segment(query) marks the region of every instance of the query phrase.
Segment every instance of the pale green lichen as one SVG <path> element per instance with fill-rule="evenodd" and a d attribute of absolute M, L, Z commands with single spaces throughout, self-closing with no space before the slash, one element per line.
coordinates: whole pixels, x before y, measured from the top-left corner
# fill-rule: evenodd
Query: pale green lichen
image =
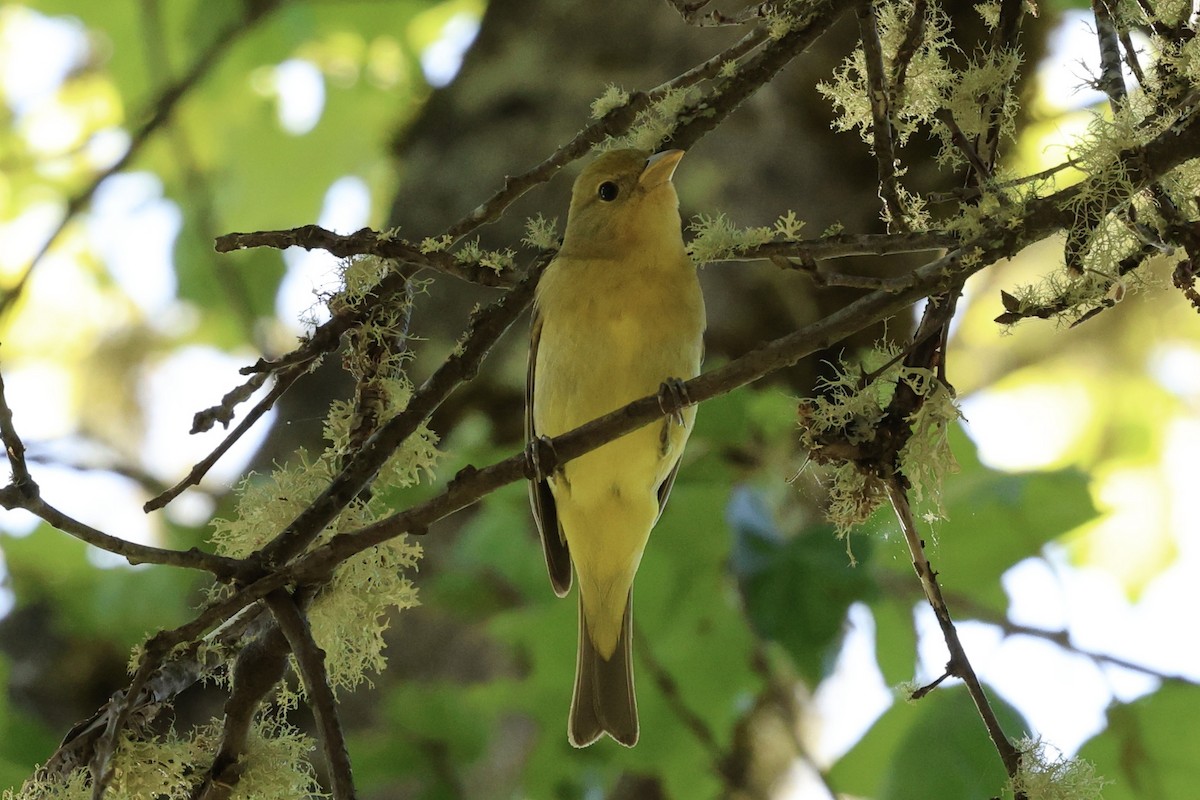
<path fill-rule="evenodd" d="M 144 800 L 149 797 L 164 800 L 189 800 L 206 773 L 221 739 L 221 722 L 214 720 L 182 736 L 173 732 L 145 739 L 123 738 L 114 756 L 112 781 L 104 796 L 111 800 Z M 273 714 L 263 714 L 256 720 L 239 761 L 239 777 L 228 796 L 232 800 L 292 800 L 303 797 L 324 798 L 308 756 L 314 749 L 314 740 Z M 18 790 L 5 790 L 2 800 L 89 800 L 92 795 L 91 778 L 87 768 L 79 768 L 63 778 L 32 778 Z"/>
<path fill-rule="evenodd" d="M 921 406 L 908 420 L 913 434 L 897 456 L 897 468 L 910 480 L 914 503 L 926 507 L 925 519 L 941 518 L 941 478 L 959 469 L 947 442 L 947 425 L 961 415 L 947 387 L 930 370 L 906 367 L 897 358 L 899 352 L 892 346 L 881 346 L 865 354 L 857 368 L 840 361 L 833 376 L 821 380 L 817 396 L 805 400 L 801 406 L 801 443 L 828 468 L 829 507 L 826 512 L 840 535 L 845 536 L 854 527 L 863 523 L 887 500 L 886 488 L 880 476 L 861 468 L 856 460 L 830 455 L 829 443 L 836 442 L 854 447 L 873 441 L 898 385 L 903 384 L 924 400 Z M 864 384 L 863 375 L 874 376 Z"/>
<path fill-rule="evenodd" d="M 1061 327 L 1069 326 L 1097 307 L 1114 305 L 1132 294 L 1137 294 L 1156 286 L 1154 277 L 1139 271 L 1131 271 L 1119 276 L 1090 268 L 1078 277 L 1060 269 L 1049 272 L 1036 283 L 1019 285 L 1010 292 L 1014 313 L 1025 314 L 1036 309 L 1055 308 L 1055 313 L 1050 316 Z"/>
<path fill-rule="evenodd" d="M 656 150 L 663 142 L 669 140 L 690 105 L 700 97 L 699 89 L 695 86 L 667 89 L 660 98 L 638 113 L 627 133 L 619 137 L 609 137 L 597 149 L 602 151 L 625 148 L 632 148 L 650 151 Z"/>
<path fill-rule="evenodd" d="M 513 268 L 515 252 L 510 249 L 488 250 L 482 248 L 478 238 L 464 243 L 453 253 L 455 262 L 462 265 L 470 265 L 475 264 L 492 270 L 498 274 Z"/>
<path fill-rule="evenodd" d="M 954 72 L 953 78 L 944 89 L 941 102 L 961 134 L 969 141 L 986 141 L 993 126 L 998 124 L 999 139 L 1012 139 L 1015 130 L 1017 113 L 1019 109 L 1019 97 L 1013 89 L 1022 61 L 1020 53 L 1014 50 L 990 51 L 984 55 L 971 59 L 966 67 Z M 938 161 L 944 166 L 960 167 L 966 164 L 967 160 L 960 147 L 955 143 L 953 130 L 943 122 L 935 120 L 932 128 L 942 141 Z"/>
<path fill-rule="evenodd" d="M 387 626 L 387 615 L 393 610 L 416 606 L 416 591 L 409 576 L 421 554 L 421 546 L 403 535 L 353 556 L 335 569 L 330 583 L 314 598 L 308 614 L 315 641 L 325 652 L 330 685 L 336 688 L 353 688 L 367 678 L 365 673 L 381 671 L 385 663 L 383 634 Z M 211 537 L 216 553 L 240 558 L 260 549 L 315 499 L 337 472 L 331 455 L 312 460 L 302 450 L 293 464 L 276 470 L 266 479 L 247 478 L 240 487 L 235 519 L 214 519 Z M 400 486 L 420 471 L 431 469 L 432 435 L 417 434 L 418 445 L 414 448 L 408 442 L 398 450 L 399 466 L 391 458 L 379 477 Z M 324 544 L 336 534 L 356 530 L 381 519 L 383 514 L 360 500 L 351 502 L 316 540 L 313 546 Z M 426 448 L 430 451 L 419 458 L 412 453 Z"/>
<path fill-rule="evenodd" d="M 986 2 L 982 2 L 975 4 L 974 9 L 980 16 L 987 28 L 994 30 L 999 25 L 1000 11 L 1000 4 L 998 0 L 989 0 Z"/>
<path fill-rule="evenodd" d="M 1095 768 L 1090 762 L 1077 758 L 1066 758 L 1060 755 L 1051 755 L 1041 739 L 1023 738 L 1016 745 L 1021 754 L 1019 771 L 1009 782 L 1009 789 L 1017 796 L 1023 796 L 1030 800 L 1100 800 L 1105 786 L 1112 782 L 1096 774 Z"/>
<path fill-rule="evenodd" d="M 362 256 L 343 260 L 339 265 L 342 289 L 330 303 L 332 308 L 334 302 L 343 303 L 350 307 L 373 295 L 380 281 L 392 271 L 394 265 L 390 261 L 374 256 Z"/>
<path fill-rule="evenodd" d="M 722 212 L 714 216 L 699 215 L 689 224 L 688 229 L 694 235 L 688 246 L 689 253 L 696 264 L 700 265 L 724 259 L 741 251 L 767 243 L 774 238 L 775 230 L 767 227 L 738 228 Z"/>
<path fill-rule="evenodd" d="M 1149 7 L 1153 9 L 1153 17 L 1146 22 L 1161 22 L 1172 28 L 1184 23 L 1193 12 L 1193 5 L 1191 0 L 1158 0 Z"/>
<path fill-rule="evenodd" d="M 449 234 L 445 234 L 436 238 L 430 237 L 424 238 L 420 244 L 419 248 L 422 253 L 427 255 L 444 251 L 450 247 L 454 241 L 453 237 Z"/>
<path fill-rule="evenodd" d="M 921 688 L 921 684 L 914 680 L 909 680 L 901 682 L 894 687 L 893 693 L 897 696 L 910 705 L 917 702 L 915 695 L 917 691 Z"/>
<path fill-rule="evenodd" d="M 613 110 L 629 103 L 629 93 L 614 84 L 609 84 L 602 95 L 594 100 L 591 104 L 591 115 L 593 119 L 600 119 Z"/>
<path fill-rule="evenodd" d="M 793 210 L 788 210 L 785 214 L 781 215 L 775 222 L 773 228 L 776 235 L 787 240 L 793 240 L 798 239 L 802 229 L 806 223 L 798 218 Z"/>
<path fill-rule="evenodd" d="M 786 4 L 774 4 L 766 7 L 765 12 L 766 28 L 770 39 L 775 40 L 781 39 L 792 30 L 802 23 L 802 19 L 792 14 Z"/>
<path fill-rule="evenodd" d="M 893 220 L 887 204 L 883 205 L 883 218 L 885 222 L 903 222 L 910 230 L 917 231 L 928 230 L 931 226 L 932 222 L 926 199 L 921 195 L 911 192 L 901 184 L 897 183 L 895 188 L 903 213 L 903 220 Z"/>
<path fill-rule="evenodd" d="M 557 229 L 557 218 L 546 219 L 540 212 L 536 217 L 527 219 L 525 223 L 525 235 L 522 239 L 522 244 L 534 249 L 542 251 L 555 250 L 558 246 L 559 235 Z"/>
<path fill-rule="evenodd" d="M 961 70 L 951 67 L 949 56 L 956 47 L 951 36 L 952 22 L 935 2 L 927 5 L 923 38 L 906 67 L 902 89 L 891 99 L 890 118 L 896 143 L 902 146 L 920 129 L 930 130 L 940 140 L 939 163 L 948 167 L 961 167 L 966 160 L 944 116 L 948 114 L 967 141 L 980 141 L 997 123 L 1001 137 L 1012 137 L 1019 99 L 1012 90 L 1022 59 L 1015 49 L 976 55 Z M 857 130 L 866 143 L 874 146 L 871 94 L 865 56 L 860 46 L 837 68 L 831 80 L 818 84 L 818 90 L 833 102 L 838 112 L 832 126 L 841 131 Z M 898 54 L 908 33 L 913 4 L 904 0 L 887 0 L 876 5 L 877 24 L 883 55 L 885 75 L 894 75 Z M 905 222 L 920 230 L 927 224 L 918 217 Z M 977 8 L 986 18 L 990 5 L 983 4 Z"/>
<path fill-rule="evenodd" d="M 943 106 L 956 75 L 947 61 L 947 51 L 953 49 L 950 19 L 934 1 L 927 5 L 924 38 L 913 54 L 908 66 L 903 90 L 891 109 L 894 134 L 902 146 L 921 125 L 931 125 L 935 115 Z M 847 131 L 857 129 L 865 141 L 872 145 L 871 127 L 873 123 L 865 56 L 860 46 L 835 70 L 832 81 L 818 83 L 817 89 L 840 109 L 832 124 L 835 130 Z M 891 0 L 876 4 L 877 27 L 883 52 L 885 74 L 893 75 L 897 53 L 906 37 L 913 4 L 899 0 Z"/>
<path fill-rule="evenodd" d="M 960 469 L 949 445 L 948 432 L 950 424 L 962 418 L 961 412 L 948 387 L 929 370 L 901 369 L 898 378 L 924 399 L 919 409 L 907 418 L 912 434 L 898 455 L 909 483 L 914 506 L 926 508 L 922 516 L 928 523 L 945 517 L 941 491 L 942 481 L 946 475 L 957 473 Z"/>
<path fill-rule="evenodd" d="M 335 569 L 331 581 L 314 600 L 308 614 L 316 643 L 326 652 L 326 667 L 332 687 L 352 688 L 366 679 L 366 674 L 383 669 L 384 633 L 389 612 L 417 605 L 416 590 L 408 576 L 414 570 L 422 548 L 406 536 L 400 536 L 353 556 Z M 245 557 L 261 548 L 289 525 L 329 485 L 340 469 L 343 454 L 351 448 L 351 434 L 357 420 L 354 404 L 341 400 L 333 402 L 325 424 L 325 435 L 331 445 L 315 459 L 302 449 L 289 465 L 277 468 L 268 476 L 248 476 L 237 488 L 238 499 L 233 517 L 213 519 L 211 538 L 216 552 L 232 557 Z M 438 458 L 437 436 L 422 423 L 382 466 L 375 480 L 375 486 L 408 487 L 431 475 Z M 319 546 L 338 534 L 356 530 L 382 519 L 388 511 L 379 500 L 355 500 L 348 504 L 310 546 Z M 384 413 L 378 424 L 384 424 L 409 403 L 413 387 L 403 375 L 377 378 L 373 385 L 380 391 Z"/>

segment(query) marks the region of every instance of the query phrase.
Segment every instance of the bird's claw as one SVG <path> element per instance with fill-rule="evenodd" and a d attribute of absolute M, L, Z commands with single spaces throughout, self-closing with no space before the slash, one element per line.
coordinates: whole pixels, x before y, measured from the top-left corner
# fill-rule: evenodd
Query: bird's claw
<path fill-rule="evenodd" d="M 667 378 L 659 387 L 657 397 L 660 408 L 664 414 L 670 417 L 681 426 L 685 423 L 682 410 L 692 404 L 683 381 L 678 378 Z"/>
<path fill-rule="evenodd" d="M 557 467 L 558 461 L 557 454 L 550 439 L 544 436 L 538 436 L 529 441 L 525 449 L 525 474 L 528 479 L 540 482 L 547 480 Z"/>

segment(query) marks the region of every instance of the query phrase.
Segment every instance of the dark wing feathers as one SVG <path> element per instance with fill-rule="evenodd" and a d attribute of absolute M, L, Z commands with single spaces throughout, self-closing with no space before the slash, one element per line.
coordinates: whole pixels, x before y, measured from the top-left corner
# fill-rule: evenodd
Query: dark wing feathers
<path fill-rule="evenodd" d="M 563 597 L 569 592 L 572 579 L 572 569 L 567 544 L 558 523 L 555 501 L 547 481 L 534 479 L 529 481 L 529 495 L 534 518 L 541 539 L 550 580 L 556 595 Z M 533 419 L 533 407 L 536 360 L 542 325 L 541 319 L 535 310 L 531 328 L 531 338 L 527 374 L 525 416 L 525 435 L 527 444 L 533 444 L 538 436 Z"/>

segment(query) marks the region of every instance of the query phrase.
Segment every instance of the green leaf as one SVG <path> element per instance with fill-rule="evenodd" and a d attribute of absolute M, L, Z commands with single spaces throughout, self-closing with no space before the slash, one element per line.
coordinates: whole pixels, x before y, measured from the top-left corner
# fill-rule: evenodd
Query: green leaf
<path fill-rule="evenodd" d="M 830 526 L 816 526 L 807 529 L 785 543 L 771 543 L 761 539 L 761 553 L 765 558 L 763 567 L 744 578 L 742 587 L 751 622 L 762 637 L 777 641 L 790 653 L 802 675 L 814 686 L 827 673 L 840 645 L 846 612 L 853 601 L 869 598 L 873 594 L 875 585 L 869 573 L 862 565 L 851 566 L 845 547 Z M 866 561 L 872 548 L 871 539 L 865 537 L 856 549 L 859 557 Z"/>
<path fill-rule="evenodd" d="M 635 586 L 635 665 L 642 733 L 638 747 L 621 757 L 622 767 L 649 774 L 660 774 L 669 797 L 706 797 L 718 795 L 719 787 L 709 754 L 686 715 L 692 715 L 722 748 L 726 747 L 746 701 L 758 691 L 761 680 L 751 667 L 755 645 L 729 581 L 726 566 L 730 560 L 731 538 L 723 517 L 730 490 L 728 482 L 695 478 L 706 471 L 683 467 L 664 515 L 652 535 Z"/>
<path fill-rule="evenodd" d="M 891 686 L 910 680 L 914 673 L 917 659 L 916 648 L 917 639 L 912 604 L 904 600 L 889 597 L 878 600 L 870 605 L 875 625 L 875 655 L 885 682 Z"/>
<path fill-rule="evenodd" d="M 1108 728 L 1081 747 L 1079 757 L 1094 763 L 1098 774 L 1114 782 L 1104 788 L 1104 800 L 1172 800 L 1194 796 L 1200 783 L 1200 739 L 1196 733 L 1196 720 L 1200 718 L 1200 687 L 1168 682 L 1157 691 L 1132 703 L 1113 706 L 1108 713 Z"/>
<path fill-rule="evenodd" d="M 898 703 L 880 718 L 862 740 L 831 771 L 831 781 L 840 791 L 885 800 L 985 800 L 999 796 L 1008 779 L 1003 765 L 964 686 L 938 689 L 916 703 Z M 988 691 L 990 702 L 1010 740 L 1018 739 L 1028 726 L 1014 709 Z"/>
<path fill-rule="evenodd" d="M 962 471 L 945 479 L 943 500 L 948 518 L 934 524 L 925 539 L 927 555 L 947 591 L 969 592 L 973 599 L 1003 613 L 1008 601 L 1000 582 L 1001 575 L 1021 560 L 1038 555 L 1045 544 L 1097 516 L 1084 473 L 1072 470 L 1009 474 L 987 468 L 978 461 L 973 443 L 956 427 L 952 431 L 952 445 Z M 910 578 L 913 574 L 909 557 L 881 558 L 878 562 Z M 902 539 L 897 535 L 896 548 L 903 549 Z"/>

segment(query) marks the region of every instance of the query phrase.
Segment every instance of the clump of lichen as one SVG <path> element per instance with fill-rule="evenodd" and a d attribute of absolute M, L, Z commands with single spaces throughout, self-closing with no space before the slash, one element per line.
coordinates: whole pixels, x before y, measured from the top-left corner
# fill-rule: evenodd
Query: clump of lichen
<path fill-rule="evenodd" d="M 937 113 L 945 106 L 956 77 L 947 60 L 947 52 L 955 47 L 950 38 L 951 21 L 935 2 L 930 2 L 926 8 L 924 37 L 913 54 L 906 71 L 902 92 L 891 101 L 893 132 L 898 144 L 903 145 L 920 127 L 933 125 Z M 865 54 L 860 46 L 835 70 L 832 80 L 819 83 L 816 88 L 840 110 L 832 124 L 835 130 L 848 131 L 857 129 L 866 143 L 873 144 L 871 129 L 873 122 Z M 895 1 L 876 3 L 877 27 L 883 52 L 885 75 L 894 76 L 898 54 L 907 34 L 911 3 Z"/>
<path fill-rule="evenodd" d="M 300 449 L 290 463 L 278 467 L 267 476 L 250 475 L 239 484 L 234 515 L 213 520 L 211 540 L 217 553 L 238 558 L 249 556 L 275 539 L 329 486 L 366 436 L 379 430 L 408 406 L 414 390 L 403 368 L 409 356 L 407 350 L 409 305 L 424 286 L 409 280 L 409 292 L 386 303 L 375 303 L 360 324 L 345 337 L 344 365 L 361 387 L 357 401 L 334 400 L 325 419 L 324 434 L 329 446 L 317 456 Z M 391 611 L 417 605 L 417 591 L 409 577 L 421 554 L 421 546 L 401 535 L 351 557 L 333 570 L 330 580 L 315 596 L 307 612 L 314 639 L 325 653 L 328 678 L 333 689 L 351 689 L 385 666 L 383 634 Z M 374 487 L 406 488 L 431 475 L 438 459 L 437 436 L 422 422 L 379 468 L 374 480 Z M 385 517 L 390 512 L 378 490 L 370 498 L 356 497 L 319 533 L 309 547 L 318 547 L 339 534 L 360 529 Z M 343 270 L 344 289 L 338 296 L 362 302 L 387 273 L 387 265 L 375 258 L 348 263 Z"/>
<path fill-rule="evenodd" d="M 927 520 L 944 516 L 940 500 L 941 478 L 958 470 L 947 440 L 948 424 L 961 416 L 948 387 L 930 370 L 903 366 L 894 347 L 883 346 L 867 353 L 857 368 L 840 361 L 832 377 L 821 379 L 817 396 L 803 401 L 800 408 L 801 440 L 814 461 L 828 468 L 829 505 L 827 513 L 840 535 L 845 535 L 854 527 L 865 522 L 886 499 L 885 473 L 894 468 L 902 472 L 909 481 L 915 504 L 925 507 Z M 870 459 L 887 451 L 877 447 L 877 435 L 887 415 L 890 402 L 901 384 L 923 400 L 916 411 L 906 420 L 912 432 L 891 465 L 872 464 Z"/>
<path fill-rule="evenodd" d="M 554 250 L 558 247 L 559 239 L 557 228 L 557 218 L 546 219 L 540 212 L 536 217 L 527 219 L 525 225 L 525 235 L 521 240 L 523 244 L 535 250 L 546 251 Z"/>
<path fill-rule="evenodd" d="M 607 138 L 597 149 L 604 150 L 631 148 L 652 151 L 657 149 L 662 142 L 669 140 L 680 123 L 684 119 L 686 110 L 700 97 L 700 91 L 695 85 L 666 89 L 656 100 L 637 113 L 633 123 L 625 134 L 621 136 Z"/>
<path fill-rule="evenodd" d="M 591 105 L 591 114 L 594 119 L 600 119 L 611 111 L 628 103 L 630 93 L 613 84 L 609 84 L 602 95 L 594 100 Z"/>
<path fill-rule="evenodd" d="M 515 252 L 507 248 L 492 250 L 484 249 L 480 244 L 478 238 L 464 243 L 453 253 L 455 262 L 461 265 L 470 265 L 475 264 L 490 269 L 498 274 L 513 268 Z"/>
<path fill-rule="evenodd" d="M 1040 739 L 1024 738 L 1016 744 L 1021 753 L 1020 768 L 1016 776 L 1011 779 L 1009 788 L 1017 796 L 1023 796 L 1031 800 L 1100 800 L 1104 786 L 1110 781 L 1096 774 L 1094 766 L 1089 762 L 1076 758 L 1068 758 L 1049 754 L 1045 745 Z"/>
<path fill-rule="evenodd" d="M 789 210 L 778 218 L 770 227 L 764 226 L 739 228 L 721 212 L 713 216 L 701 215 L 692 220 L 687 229 L 693 235 L 688 245 L 688 251 L 695 263 L 701 265 L 737 256 L 751 249 L 772 241 L 795 241 L 806 223 Z"/>
<path fill-rule="evenodd" d="M 335 688 L 355 688 L 369 672 L 377 672 L 384 667 L 384 636 L 389 610 L 415 607 L 418 593 L 409 576 L 421 555 L 421 546 L 402 535 L 357 554 L 336 568 L 328 585 L 314 598 L 308 614 L 315 642 L 325 651 L 330 684 Z M 339 470 L 341 448 L 349 437 L 349 424 L 354 415 L 350 403 L 336 401 L 325 424 L 331 447 L 315 458 L 302 449 L 290 464 L 277 468 L 268 476 L 249 475 L 239 486 L 235 515 L 227 519 L 214 518 L 211 539 L 217 553 L 242 558 L 260 549 L 287 527 L 328 486 Z M 435 435 L 423 425 L 386 462 L 376 479 L 380 485 L 402 487 L 414 485 L 423 474 L 431 473 L 438 456 Z M 381 519 L 387 511 L 379 501 L 355 499 L 323 530 L 311 546 L 319 546 L 338 534 L 358 529 Z M 402 397 L 411 391 L 402 380 L 387 382 Z"/>
<path fill-rule="evenodd" d="M 186 800 L 191 797 L 207 772 L 221 739 L 221 722 L 214 720 L 184 736 L 174 733 L 139 739 L 127 737 L 122 740 L 114 756 L 112 781 L 104 797 L 114 800 L 142 800 L 147 797 L 165 800 Z M 251 730 L 239 762 L 240 775 L 229 796 L 231 800 L 291 800 L 298 797 L 323 797 L 307 755 L 315 748 L 313 740 L 274 714 L 261 714 Z M 18 790 L 5 789 L 2 800 L 89 800 L 92 796 L 92 780 L 87 768 L 79 768 L 63 778 L 33 777 Z"/>
<path fill-rule="evenodd" d="M 714 216 L 699 215 L 687 228 L 694 235 L 688 245 L 688 250 L 694 262 L 700 265 L 724 259 L 740 250 L 751 248 L 771 241 L 773 234 L 771 228 L 763 227 L 739 228 L 721 212 Z"/>

